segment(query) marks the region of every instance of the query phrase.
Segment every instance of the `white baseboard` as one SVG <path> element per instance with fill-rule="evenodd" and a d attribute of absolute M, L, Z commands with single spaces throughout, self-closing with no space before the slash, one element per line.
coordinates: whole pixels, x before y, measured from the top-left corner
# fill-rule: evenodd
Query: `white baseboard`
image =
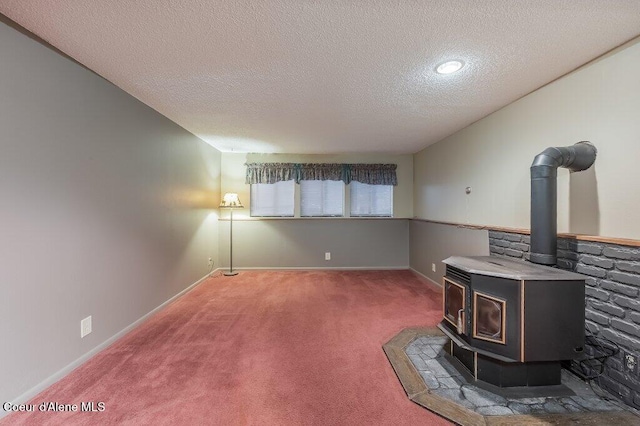
<path fill-rule="evenodd" d="M 428 281 L 432 284 L 440 288 L 442 288 L 442 285 L 439 283 L 433 280 L 429 277 L 413 268 L 410 267 L 409 269 L 414 273 L 420 276 Z"/>
<path fill-rule="evenodd" d="M 156 313 L 168 305 L 194 288 L 211 275 L 222 268 L 217 268 L 195 282 L 131 324 L 111 337 L 72 362 L 27 391 L 10 401 L 14 404 L 24 404 L 41 392 L 55 383 L 86 362 L 95 355 L 109 346 L 129 332 L 140 325 Z M 0 409 L 0 419 L 11 413 Z"/>
<path fill-rule="evenodd" d="M 322 270 L 408 270 L 411 268 L 407 266 L 358 266 L 356 267 L 242 267 L 234 268 L 234 271 L 253 270 Z M 228 270 L 228 267 L 218 268 L 223 271 Z"/>

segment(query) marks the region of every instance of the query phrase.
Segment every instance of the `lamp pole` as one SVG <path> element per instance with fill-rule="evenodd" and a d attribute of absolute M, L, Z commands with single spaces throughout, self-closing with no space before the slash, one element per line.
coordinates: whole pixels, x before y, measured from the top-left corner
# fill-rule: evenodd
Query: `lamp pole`
<path fill-rule="evenodd" d="M 228 272 L 223 274 L 226 276 L 234 276 L 238 274 L 238 273 L 233 271 L 233 259 L 232 261 L 233 252 L 233 208 L 230 208 L 230 267 Z"/>
<path fill-rule="evenodd" d="M 226 193 L 220 205 L 220 208 L 226 208 L 230 209 L 230 260 L 230 266 L 228 272 L 222 273 L 226 276 L 234 276 L 239 273 L 233 271 L 233 211 L 234 208 L 244 208 L 238 197 L 238 194 L 234 193 Z"/>

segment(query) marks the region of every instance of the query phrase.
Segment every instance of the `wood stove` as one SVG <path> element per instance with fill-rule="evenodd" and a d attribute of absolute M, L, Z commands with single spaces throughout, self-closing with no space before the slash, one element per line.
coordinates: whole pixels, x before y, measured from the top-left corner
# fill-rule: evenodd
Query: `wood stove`
<path fill-rule="evenodd" d="M 454 256 L 445 260 L 446 273 L 443 279 L 443 319 L 439 327 L 451 340 L 451 354 L 461 362 L 475 378 L 502 387 L 560 385 L 561 361 L 573 359 L 583 351 L 584 341 L 584 295 L 585 276 L 570 272 L 526 262 L 494 257 L 464 257 Z"/>

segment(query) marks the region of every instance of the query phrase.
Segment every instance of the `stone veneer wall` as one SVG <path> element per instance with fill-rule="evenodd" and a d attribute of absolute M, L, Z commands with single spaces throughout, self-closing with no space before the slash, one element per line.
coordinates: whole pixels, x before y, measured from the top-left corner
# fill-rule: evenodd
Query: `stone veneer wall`
<path fill-rule="evenodd" d="M 618 396 L 631 407 L 640 408 L 640 368 L 637 364 L 640 360 L 640 249 L 614 244 L 559 238 L 557 266 L 569 270 L 588 276 L 585 289 L 586 299 L 585 303 L 586 331 L 600 341 L 604 339 L 613 342 L 621 348 L 620 352 L 606 361 L 603 374 L 598 382 L 601 387 Z M 489 246 L 491 255 L 505 256 L 529 260 L 530 236 L 516 233 L 489 231 Z M 625 364 L 625 355 L 635 356 L 636 366 L 630 370 Z M 586 350 L 588 355 L 598 354 L 597 348 L 587 345 Z"/>

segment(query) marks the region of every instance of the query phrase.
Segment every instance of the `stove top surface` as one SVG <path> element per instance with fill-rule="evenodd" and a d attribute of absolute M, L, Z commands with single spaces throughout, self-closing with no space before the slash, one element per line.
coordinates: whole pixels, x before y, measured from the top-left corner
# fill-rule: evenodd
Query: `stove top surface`
<path fill-rule="evenodd" d="M 495 256 L 479 256 L 475 257 L 457 256 L 451 256 L 442 262 L 448 265 L 472 274 L 485 275 L 510 279 L 523 280 L 564 281 L 584 280 L 586 277 L 582 275 L 564 270 L 540 265 L 525 261 Z"/>

